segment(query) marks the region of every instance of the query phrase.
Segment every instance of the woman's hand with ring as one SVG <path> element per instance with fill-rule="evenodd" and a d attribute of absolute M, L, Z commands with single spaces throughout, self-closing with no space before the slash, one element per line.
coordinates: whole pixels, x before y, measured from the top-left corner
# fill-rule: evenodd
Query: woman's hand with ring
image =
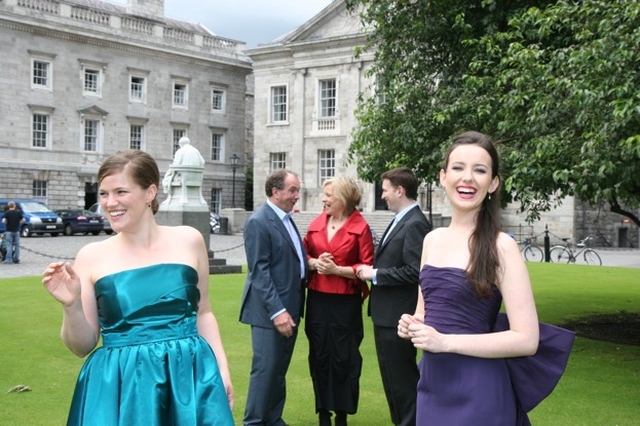
<path fill-rule="evenodd" d="M 417 318 L 409 314 L 403 314 L 398 322 L 397 332 L 398 336 L 404 339 L 409 340 L 412 336 L 409 335 L 409 328 L 410 324 L 421 324 L 421 321 Z"/>

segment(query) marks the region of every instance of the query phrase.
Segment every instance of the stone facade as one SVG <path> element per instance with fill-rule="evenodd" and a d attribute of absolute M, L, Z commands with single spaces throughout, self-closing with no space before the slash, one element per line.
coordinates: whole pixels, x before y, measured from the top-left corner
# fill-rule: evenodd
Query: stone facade
<path fill-rule="evenodd" d="M 236 175 L 236 200 L 244 200 L 244 170 L 247 141 L 247 78 L 251 72 L 251 62 L 243 53 L 244 43 L 216 36 L 201 25 L 164 18 L 164 0 L 129 0 L 126 6 L 95 0 L 0 0 L 0 50 L 4 59 L 0 62 L 0 77 L 3 89 L 0 93 L 0 197 L 39 198 L 53 208 L 88 207 L 97 200 L 96 173 L 103 159 L 116 151 L 138 146 L 155 157 L 163 175 L 171 163 L 180 136 L 188 136 L 206 160 L 203 182 L 203 194 L 208 203 L 217 200 L 216 209 L 231 207 L 232 170 L 228 159 L 233 152 L 241 157 Z"/>
<path fill-rule="evenodd" d="M 245 216 L 231 206 L 244 207 L 245 165 L 253 164 L 253 206 L 264 203 L 264 181 L 275 166 L 285 166 L 299 174 L 303 187 L 299 210 L 314 213 L 321 211 L 323 173 L 357 176 L 355 166 L 346 164 L 351 131 L 356 124 L 354 112 L 359 94 L 370 95 L 372 80 L 364 76 L 374 57 L 369 53 L 356 59 L 353 51 L 366 40 L 358 16 L 349 14 L 342 0 L 335 0 L 312 19 L 272 43 L 244 51 L 241 42 L 211 35 L 203 26 L 164 17 L 164 0 L 129 0 L 126 6 L 95 0 L 0 0 L 0 85 L 0 198 L 38 198 L 54 208 L 88 207 L 97 200 L 96 172 L 104 157 L 130 146 L 132 126 L 143 127 L 142 147 L 157 159 L 162 175 L 170 167 L 177 144 L 176 131 L 182 131 L 206 159 L 202 193 L 212 210 L 238 219 L 229 224 L 234 232 L 241 232 Z M 562 236 L 576 241 L 587 235 L 596 235 L 596 246 L 639 247 L 638 228 L 605 209 L 586 207 L 570 198 L 533 224 L 528 224 L 516 205 L 509 206 L 503 213 L 504 229 L 520 239 L 542 235 L 547 228 L 555 245 Z M 446 226 L 451 212 L 443 190 L 435 183 L 430 191 L 427 185 L 421 188 L 419 202 L 426 215 L 431 212 L 434 226 Z M 373 213 L 383 208 L 376 185 L 361 181 L 363 192 L 362 211 Z M 144 81 L 144 99 L 131 99 L 132 84 Z M 99 92 L 85 90 L 87 71 L 95 77 Z M 240 156 L 234 185 L 229 157 L 233 154 Z M 86 121 L 96 124 L 96 141 L 87 140 Z M 186 105 L 175 104 L 176 88 L 184 90 Z M 222 109 L 211 110 L 214 91 L 221 96 Z M 388 219 L 384 213 L 376 229 L 385 227 Z M 49 84 L 33 84 L 36 79 L 50 78 Z M 212 149 L 214 135 L 219 138 L 217 149 Z M 42 131 L 42 117 L 46 117 L 46 133 Z"/>
<path fill-rule="evenodd" d="M 345 164 L 349 145 L 349 135 L 356 122 L 354 116 L 358 95 L 371 95 L 372 80 L 364 76 L 371 64 L 372 54 L 355 59 L 354 49 L 364 43 L 365 32 L 356 14 L 348 14 L 343 0 L 336 0 L 303 25 L 272 43 L 246 51 L 253 61 L 255 83 L 254 206 L 264 203 L 264 182 L 267 175 L 280 163 L 300 175 L 302 186 L 301 199 L 297 206 L 303 212 L 319 212 L 321 208 L 322 160 L 321 151 L 333 150 L 334 155 L 333 174 L 357 176 L 355 166 Z M 551 245 L 561 243 L 561 238 L 570 238 L 574 243 L 588 235 L 597 236 L 595 244 L 601 246 L 625 247 L 629 246 L 638 247 L 638 230 L 619 216 L 611 213 L 603 215 L 602 209 L 585 208 L 569 197 L 551 211 L 542 213 L 540 219 L 534 223 L 527 223 L 525 214 L 518 212 L 519 205 L 513 204 L 504 209 L 502 217 L 503 229 L 519 240 L 536 236 L 536 244 L 543 244 L 545 231 L 549 232 Z M 421 187 L 418 202 L 427 216 L 431 215 L 434 226 L 448 226 L 450 207 L 442 188 L 435 182 L 431 188 L 427 185 Z M 335 81 L 335 110 L 329 119 L 322 118 L 321 84 L 323 80 Z M 362 210 L 366 213 L 384 209 L 384 203 L 379 202 L 379 189 L 373 184 L 362 182 L 363 194 Z M 276 98 L 273 92 L 274 88 L 286 88 L 287 120 L 274 121 Z M 282 162 L 273 161 L 279 155 Z"/>
<path fill-rule="evenodd" d="M 321 208 L 322 179 L 319 164 L 323 162 L 331 163 L 328 167 L 334 175 L 357 176 L 355 165 L 346 165 L 350 131 L 356 125 L 354 113 L 358 94 L 368 91 L 371 81 L 364 76 L 372 60 L 371 54 L 355 59 L 354 48 L 364 43 L 365 34 L 361 29 L 358 17 L 347 13 L 344 2 L 334 1 L 312 19 L 297 29 L 272 43 L 246 51 L 253 61 L 255 84 L 254 143 L 254 207 L 262 204 L 265 198 L 264 185 L 266 177 L 273 169 L 284 166 L 299 174 L 302 187 L 301 198 L 297 206 L 300 210 L 320 212 Z M 366 211 L 374 211 L 374 192 L 371 184 L 361 182 L 365 195 L 361 206 Z M 275 106 L 278 102 L 274 89 L 282 97 L 280 105 L 285 104 L 286 116 L 274 118 Z"/>

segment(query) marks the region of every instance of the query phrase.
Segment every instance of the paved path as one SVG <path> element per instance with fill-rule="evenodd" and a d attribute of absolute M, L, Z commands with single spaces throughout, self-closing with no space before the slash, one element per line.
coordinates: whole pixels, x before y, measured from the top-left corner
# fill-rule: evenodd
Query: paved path
<path fill-rule="evenodd" d="M 20 264 L 7 265 L 0 263 L 0 279 L 14 277 L 34 275 L 40 275 L 49 262 L 59 259 L 72 260 L 79 248 L 90 242 L 108 238 L 108 236 L 102 234 L 98 236 L 83 236 L 79 235 L 70 237 L 64 236 L 52 237 L 48 236 L 38 236 L 26 238 L 21 238 L 21 260 Z M 247 263 L 244 252 L 243 239 L 241 234 L 229 235 L 218 235 L 212 234 L 210 238 L 210 248 L 214 253 L 214 257 L 225 259 L 228 265 L 243 265 Z M 640 268 L 640 249 L 610 249 L 598 248 L 597 250 L 600 255 L 605 266 L 614 266 Z"/>
<path fill-rule="evenodd" d="M 72 261 L 78 250 L 87 243 L 104 239 L 110 237 L 102 234 L 98 236 L 89 236 L 78 235 L 69 237 L 65 236 L 51 237 L 49 235 L 24 238 L 20 240 L 21 250 L 20 263 L 8 265 L 0 263 L 0 279 L 14 277 L 34 275 L 40 275 L 49 263 L 56 260 L 67 260 Z M 211 234 L 210 248 L 214 253 L 214 257 L 225 259 L 228 265 L 242 265 L 246 264 L 242 235 L 219 235 Z"/>

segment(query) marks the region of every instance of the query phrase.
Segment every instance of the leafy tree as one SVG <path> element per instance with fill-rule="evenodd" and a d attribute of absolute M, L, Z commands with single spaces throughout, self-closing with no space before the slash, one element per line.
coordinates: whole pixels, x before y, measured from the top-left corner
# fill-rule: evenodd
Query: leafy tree
<path fill-rule="evenodd" d="M 443 149 L 454 134 L 467 129 L 478 130 L 494 136 L 502 155 L 505 180 L 505 201 L 520 201 L 531 221 L 569 195 L 593 205 L 608 203 L 612 211 L 628 217 L 640 227 L 640 219 L 631 209 L 640 206 L 640 4 L 634 0 L 528 1 L 479 1 L 346 0 L 352 11 L 363 5 L 361 20 L 371 30 L 367 47 L 375 50 L 375 62 L 370 71 L 376 78 L 376 98 L 362 97 L 357 113 L 359 124 L 354 131 L 350 154 L 364 178 L 374 180 L 388 167 L 401 164 L 413 167 L 422 179 L 435 180 L 441 161 Z"/>

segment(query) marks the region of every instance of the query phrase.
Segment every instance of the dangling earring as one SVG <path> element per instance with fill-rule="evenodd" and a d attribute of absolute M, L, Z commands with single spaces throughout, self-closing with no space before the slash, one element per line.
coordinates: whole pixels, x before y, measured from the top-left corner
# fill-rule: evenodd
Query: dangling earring
<path fill-rule="evenodd" d="M 151 208 L 151 204 L 148 204 L 148 207 Z"/>
<path fill-rule="evenodd" d="M 489 193 L 488 198 L 489 202 L 491 199 L 491 193 Z"/>

